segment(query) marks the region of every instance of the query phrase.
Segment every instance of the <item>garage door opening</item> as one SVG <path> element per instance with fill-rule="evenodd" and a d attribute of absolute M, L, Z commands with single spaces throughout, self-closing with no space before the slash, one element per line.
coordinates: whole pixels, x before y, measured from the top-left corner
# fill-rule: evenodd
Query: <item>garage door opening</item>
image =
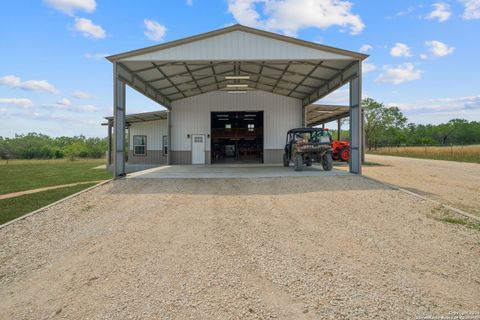
<path fill-rule="evenodd" d="M 263 163 L 263 111 L 253 112 L 211 112 L 211 137 L 212 163 Z"/>

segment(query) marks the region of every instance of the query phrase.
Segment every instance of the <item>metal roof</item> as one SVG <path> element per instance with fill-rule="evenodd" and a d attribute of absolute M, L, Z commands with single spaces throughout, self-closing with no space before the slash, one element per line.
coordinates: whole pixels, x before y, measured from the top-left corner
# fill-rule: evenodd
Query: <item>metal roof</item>
<path fill-rule="evenodd" d="M 354 59 L 361 60 L 368 58 L 368 55 L 361 53 L 342 49 L 313 42 L 303 40 L 275 33 L 248 27 L 238 24 L 236 24 L 231 26 L 185 38 L 161 44 L 130 51 L 108 56 L 105 58 L 112 62 L 128 59 L 129 58 L 170 48 L 187 44 L 193 42 L 202 40 L 217 36 L 235 31 L 241 31 L 269 38 L 287 42 L 294 44 L 303 46 L 322 51 L 348 56 Z"/>
<path fill-rule="evenodd" d="M 125 120 L 126 124 L 136 123 L 139 122 L 152 121 L 156 120 L 167 119 L 167 111 L 155 111 L 153 112 L 148 112 L 132 114 L 129 114 L 125 116 Z M 113 117 L 109 116 L 104 118 L 110 122 L 113 121 Z"/>
<path fill-rule="evenodd" d="M 236 91 L 261 90 L 302 100 L 304 105 L 314 102 L 358 75 L 358 62 L 366 59 L 368 55 L 331 47 L 239 25 L 229 27 L 186 38 L 154 46 L 110 56 L 106 58 L 115 64 L 117 75 L 130 86 L 170 109 L 173 101 L 217 90 Z"/>
<path fill-rule="evenodd" d="M 311 127 L 329 122 L 347 117 L 349 116 L 350 108 L 349 106 L 331 105 L 312 104 L 306 107 L 307 117 L 307 126 Z"/>

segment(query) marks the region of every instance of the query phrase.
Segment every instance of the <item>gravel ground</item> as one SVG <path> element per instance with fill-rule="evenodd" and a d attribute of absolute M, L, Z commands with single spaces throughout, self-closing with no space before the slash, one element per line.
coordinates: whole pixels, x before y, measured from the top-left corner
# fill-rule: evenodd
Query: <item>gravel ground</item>
<path fill-rule="evenodd" d="M 0 319 L 310 319 L 402 319 L 425 315 L 445 315 L 451 312 L 480 312 L 480 231 L 445 223 L 427 217 L 433 206 L 420 200 L 358 176 L 301 178 L 176 180 L 130 179 L 107 184 L 0 230 Z"/>
<path fill-rule="evenodd" d="M 385 166 L 364 166 L 363 173 L 367 176 L 396 185 L 429 197 L 436 200 L 480 216 L 480 164 L 468 163 L 399 157 L 372 155 L 366 155 L 366 161 L 379 163 Z"/>

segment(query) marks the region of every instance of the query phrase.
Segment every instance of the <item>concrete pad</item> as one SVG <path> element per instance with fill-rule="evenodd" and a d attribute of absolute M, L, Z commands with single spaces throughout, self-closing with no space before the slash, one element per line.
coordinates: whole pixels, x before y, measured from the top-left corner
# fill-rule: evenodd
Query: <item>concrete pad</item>
<path fill-rule="evenodd" d="M 154 164 L 132 164 L 126 163 L 125 168 L 125 170 L 127 174 L 145 170 L 155 168 L 157 168 L 162 165 Z M 113 166 L 112 165 L 108 166 L 108 172 L 113 172 Z"/>
<path fill-rule="evenodd" d="M 298 172 L 294 171 L 293 167 L 284 167 L 280 165 L 242 164 L 244 165 L 180 165 L 164 166 L 133 173 L 127 176 L 127 178 L 140 179 L 171 178 L 169 179 L 190 179 L 194 178 L 202 179 L 209 178 L 214 179 L 237 178 L 265 178 L 288 177 L 334 176 L 343 176 L 351 174 L 342 170 L 334 169 L 331 171 L 325 171 L 319 166 L 305 167 L 303 171 Z"/>

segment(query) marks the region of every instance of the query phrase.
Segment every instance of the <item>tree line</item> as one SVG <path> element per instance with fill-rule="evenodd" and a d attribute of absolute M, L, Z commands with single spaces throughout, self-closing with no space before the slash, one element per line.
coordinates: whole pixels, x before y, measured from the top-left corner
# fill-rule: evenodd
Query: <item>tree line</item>
<path fill-rule="evenodd" d="M 460 119 L 453 119 L 446 123 L 436 125 L 430 124 L 426 125 L 410 123 L 398 107 L 385 105 L 370 98 L 362 100 L 364 115 L 364 124 L 366 145 L 369 150 L 384 146 L 446 145 L 457 145 L 480 144 L 480 122 Z M 67 157 L 72 159 L 76 157 L 85 158 L 103 158 L 107 149 L 107 138 L 88 138 L 84 136 L 66 137 L 50 137 L 46 135 L 37 133 L 29 133 L 25 135 L 17 135 L 13 138 L 0 137 L 0 158 L 5 159 L 59 159 Z M 349 132 L 341 130 L 342 139 L 348 139 Z M 333 130 L 333 137 L 336 138 L 336 134 Z"/>
<path fill-rule="evenodd" d="M 364 113 L 364 125 L 366 145 L 369 150 L 375 149 L 382 146 L 404 146 L 427 145 L 457 145 L 480 144 L 480 122 L 476 121 L 469 121 L 462 119 L 453 119 L 445 123 L 436 125 L 430 124 L 425 125 L 421 124 L 407 123 L 407 119 L 398 107 L 392 106 L 387 106 L 370 98 L 366 98 L 362 102 Z"/>
<path fill-rule="evenodd" d="M 25 135 L 17 135 L 13 138 L 0 137 L 0 157 L 3 159 L 59 159 L 68 157 L 72 160 L 77 157 L 82 158 L 99 158 L 104 157 L 107 149 L 107 138 L 86 138 L 84 135 L 72 137 L 50 137 L 46 135 L 37 133 L 29 133 Z"/>

